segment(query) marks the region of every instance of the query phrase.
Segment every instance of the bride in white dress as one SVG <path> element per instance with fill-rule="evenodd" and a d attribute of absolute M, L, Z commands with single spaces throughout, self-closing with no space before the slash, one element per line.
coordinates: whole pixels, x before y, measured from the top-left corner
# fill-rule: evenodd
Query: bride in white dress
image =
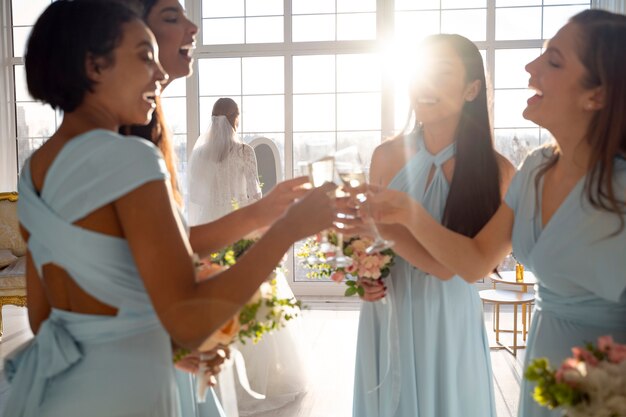
<path fill-rule="evenodd" d="M 209 131 L 199 137 L 193 149 L 189 164 L 189 223 L 193 225 L 208 223 L 227 214 L 237 208 L 253 202 L 263 197 L 257 171 L 257 161 L 252 147 L 242 142 L 236 132 L 239 124 L 239 110 L 236 102 L 228 98 L 219 98 L 214 105 Z M 251 389 L 266 396 L 263 400 L 254 399 L 238 383 L 235 388 L 238 402 L 239 415 L 245 416 L 279 408 L 295 400 L 306 391 L 307 374 L 300 318 L 289 321 L 285 328 L 264 337 L 259 343 L 235 344 L 235 348 L 240 351 L 245 359 L 247 373 Z M 278 296 L 282 298 L 294 297 L 283 274 L 277 274 Z"/>

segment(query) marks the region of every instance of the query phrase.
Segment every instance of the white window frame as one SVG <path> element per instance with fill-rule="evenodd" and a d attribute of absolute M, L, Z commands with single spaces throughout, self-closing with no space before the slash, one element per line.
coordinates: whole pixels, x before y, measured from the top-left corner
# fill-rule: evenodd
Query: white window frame
<path fill-rule="evenodd" d="M 274 56 L 284 56 L 285 143 L 283 172 L 286 178 L 290 178 L 294 168 L 292 111 L 293 105 L 293 82 L 292 59 L 294 55 L 371 53 L 393 36 L 393 22 L 395 13 L 393 0 L 377 0 L 377 39 L 368 41 L 292 42 L 291 1 L 284 0 L 284 43 L 199 46 L 195 52 L 194 74 L 186 80 L 187 130 L 187 151 L 189 156 L 194 141 L 200 135 L 198 62 L 199 58 L 230 58 Z M 1 39 L 0 48 L 0 191 L 16 190 L 17 184 L 17 151 L 15 113 L 15 103 L 13 67 L 24 63 L 23 58 L 12 58 L 11 0 L 1 2 L 0 9 Z M 486 50 L 486 69 L 490 75 L 495 73 L 495 49 L 541 48 L 544 44 L 542 39 L 525 40 L 495 41 L 495 0 L 487 0 L 487 16 L 486 41 L 476 42 L 477 48 Z M 381 89 L 381 131 L 383 137 L 394 134 L 394 101 L 393 82 L 383 70 Z M 331 282 L 293 282 L 293 251 L 289 251 L 287 263 L 291 285 L 297 295 L 340 295 L 344 288 Z M 188 16 L 202 28 L 201 0 L 184 0 Z M 606 7 L 607 1 L 594 0 L 592 7 Z M 493 107 L 490 112 L 493 118 Z"/>

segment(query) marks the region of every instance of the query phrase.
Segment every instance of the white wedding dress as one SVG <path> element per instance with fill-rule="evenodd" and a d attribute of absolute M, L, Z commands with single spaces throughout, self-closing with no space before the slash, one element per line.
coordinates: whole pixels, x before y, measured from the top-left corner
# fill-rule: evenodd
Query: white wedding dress
<path fill-rule="evenodd" d="M 221 135 L 237 135 L 224 116 L 213 116 L 211 126 L 207 134 L 201 136 L 195 144 L 190 160 L 189 169 L 189 225 L 204 224 L 226 215 L 237 207 L 242 207 L 261 198 L 261 190 L 258 177 L 256 157 L 253 150 L 249 145 L 241 143 L 236 136 L 229 139 L 240 142 L 227 151 Z M 306 391 L 308 376 L 307 363 L 300 317 L 288 322 L 286 327 L 264 337 L 258 344 L 248 342 L 244 345 L 236 341 L 234 347 L 241 352 L 245 360 L 247 376 L 252 390 L 267 397 L 261 400 L 253 398 L 243 389 L 239 383 L 235 384 L 239 415 L 246 416 L 279 408 L 295 400 Z M 289 298 L 294 296 L 283 273 L 276 273 L 279 298 Z M 226 156 L 220 161 L 219 154 L 223 152 Z M 223 404 L 228 416 L 228 404 Z M 222 379 L 229 380 L 233 374 Z"/>

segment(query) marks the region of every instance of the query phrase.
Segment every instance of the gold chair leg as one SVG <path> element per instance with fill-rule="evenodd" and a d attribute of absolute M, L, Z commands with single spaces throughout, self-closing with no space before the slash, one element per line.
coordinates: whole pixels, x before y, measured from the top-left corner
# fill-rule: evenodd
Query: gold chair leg
<path fill-rule="evenodd" d="M 499 303 L 494 303 L 495 324 L 496 342 L 500 343 L 499 342 L 499 334 L 500 330 L 499 321 L 500 316 L 499 313 L 499 307 L 500 307 Z"/>
<path fill-rule="evenodd" d="M 2 310 L 3 304 L 0 300 L 0 343 L 2 340 L 3 331 L 3 327 Z"/>
<path fill-rule="evenodd" d="M 514 321 L 513 340 L 513 355 L 516 356 L 517 346 L 517 304 L 513 304 L 514 312 Z"/>
<path fill-rule="evenodd" d="M 522 304 L 522 318 L 523 332 L 522 330 L 523 341 L 526 341 L 527 329 L 526 312 L 527 306 L 526 304 Z"/>

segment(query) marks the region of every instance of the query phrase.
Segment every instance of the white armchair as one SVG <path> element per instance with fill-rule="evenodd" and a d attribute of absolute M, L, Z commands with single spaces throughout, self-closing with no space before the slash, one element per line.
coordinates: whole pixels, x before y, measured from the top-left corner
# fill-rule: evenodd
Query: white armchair
<path fill-rule="evenodd" d="M 265 196 L 278 182 L 282 181 L 282 173 L 279 150 L 276 144 L 270 139 L 266 137 L 256 137 L 250 141 L 249 145 L 253 147 L 257 160 L 257 167 L 260 180 L 262 184 L 262 191 Z"/>
<path fill-rule="evenodd" d="M 5 249 L 10 251 L 16 258 L 11 264 L 0 268 L 0 342 L 3 333 L 2 314 L 2 306 L 9 304 L 24 307 L 26 306 L 25 256 L 27 249 L 26 244 L 22 238 L 20 233 L 17 212 L 17 206 L 18 194 L 13 192 L 11 193 L 0 193 L 0 250 Z"/>

